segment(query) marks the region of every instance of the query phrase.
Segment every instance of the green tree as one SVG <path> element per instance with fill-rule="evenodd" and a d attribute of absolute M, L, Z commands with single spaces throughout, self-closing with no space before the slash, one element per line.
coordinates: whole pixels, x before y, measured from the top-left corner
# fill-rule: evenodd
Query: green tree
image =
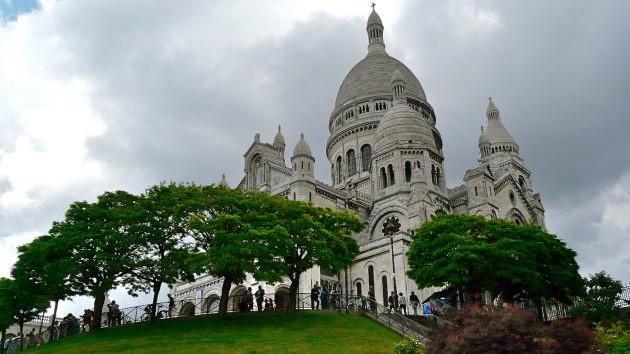
<path fill-rule="evenodd" d="M 301 274 L 316 265 L 335 271 L 342 269 L 350 264 L 359 251 L 358 245 L 352 234 L 360 231 L 364 228 L 364 224 L 358 217 L 351 213 L 334 211 L 330 209 L 317 207 L 308 202 L 292 201 L 280 197 L 275 197 L 271 211 L 275 215 L 277 224 L 270 233 L 263 234 L 263 244 L 273 256 L 258 260 L 259 268 L 270 273 L 287 277 L 291 283 L 289 293 L 289 313 L 295 313 L 298 289 Z"/>
<path fill-rule="evenodd" d="M 41 295 L 49 300 L 54 302 L 54 307 L 50 329 L 50 338 L 53 338 L 54 329 L 59 301 L 67 299 L 75 293 L 70 281 L 70 276 L 74 265 L 70 259 L 70 250 L 57 238 L 48 235 L 44 235 L 37 238 L 30 243 L 19 247 L 18 250 L 19 254 L 17 262 L 13 266 L 12 274 L 15 279 L 22 279 L 23 283 L 31 284 L 30 286 Z"/>
<path fill-rule="evenodd" d="M 609 325 L 614 322 L 622 319 L 620 307 L 615 303 L 618 301 L 623 289 L 623 285 L 621 281 L 613 278 L 604 271 L 588 276 L 584 281 L 585 289 L 585 293 L 581 300 L 580 304 L 574 309 L 574 314 L 579 315 L 585 315 L 588 322 L 593 327 L 598 323 L 602 322 L 604 324 Z"/>
<path fill-rule="evenodd" d="M 86 295 L 94 297 L 94 317 L 91 329 L 101 329 L 102 308 L 105 300 L 106 293 L 120 284 L 124 275 L 130 273 L 134 265 L 136 251 L 139 247 L 138 238 L 130 235 L 130 228 L 138 219 L 140 212 L 138 197 L 123 191 L 103 193 L 95 203 L 81 202 L 75 202 L 67 210 L 64 221 L 53 224 L 49 233 L 52 237 L 57 237 L 70 252 L 70 261 L 74 264 L 70 280 L 73 288 L 77 294 Z"/>
<path fill-rule="evenodd" d="M 22 278 L 10 280 L 6 279 L 2 281 L 2 287 L 3 297 L 7 297 L 7 303 L 12 305 L 12 311 L 8 312 L 13 316 L 13 322 L 18 324 L 21 333 L 23 336 L 23 327 L 25 323 L 35 318 L 49 307 L 49 302 L 47 298 L 41 295 L 38 289 L 34 288 L 28 279 Z M 20 349 L 23 350 L 23 339 L 20 343 Z"/>
<path fill-rule="evenodd" d="M 140 213 L 134 224 L 130 226 L 130 237 L 138 237 L 138 243 L 134 256 L 134 266 L 124 280 L 125 284 L 131 287 L 132 292 L 139 290 L 147 292 L 152 289 L 153 293 L 151 320 L 155 319 L 157 308 L 157 300 L 162 284 L 171 284 L 180 279 L 191 281 L 193 276 L 190 264 L 190 242 L 186 242 L 186 237 L 188 233 L 187 223 L 190 216 L 200 208 L 200 187 L 193 185 L 187 185 L 170 183 L 154 186 L 148 189 L 139 199 Z"/>
<path fill-rule="evenodd" d="M 222 286 L 219 308 L 219 316 L 224 317 L 227 313 L 229 293 L 232 284 L 244 281 L 247 272 L 257 275 L 260 280 L 279 280 L 277 273 L 267 270 L 260 270 L 259 260 L 274 257 L 268 248 L 264 246 L 263 240 L 268 239 L 271 231 L 278 222 L 278 218 L 271 208 L 273 198 L 266 194 L 259 192 L 235 190 L 222 187 L 207 186 L 202 188 L 202 202 L 204 206 L 200 212 L 190 220 L 190 228 L 198 249 L 203 251 L 196 256 L 202 270 L 212 275 L 224 278 Z"/>
<path fill-rule="evenodd" d="M 517 299 L 548 300 L 555 300 L 566 303 L 582 292 L 581 282 L 575 257 L 575 252 L 566 247 L 565 243 L 535 225 L 517 225 L 505 220 L 495 219 L 489 220 L 479 216 L 451 214 L 452 215 L 439 215 L 422 225 L 415 233 L 408 254 L 410 268 L 408 274 L 420 287 L 441 286 L 445 284 L 473 293 L 486 290 L 502 296 L 508 302 L 513 302 Z"/>
<path fill-rule="evenodd" d="M 12 279 L 4 278 L 0 278 L 0 327 L 1 333 L 0 350 L 0 354 L 4 354 L 4 346 L 6 331 L 15 321 L 14 312 L 17 307 L 16 300 L 17 296 L 15 293 L 15 289 Z"/>

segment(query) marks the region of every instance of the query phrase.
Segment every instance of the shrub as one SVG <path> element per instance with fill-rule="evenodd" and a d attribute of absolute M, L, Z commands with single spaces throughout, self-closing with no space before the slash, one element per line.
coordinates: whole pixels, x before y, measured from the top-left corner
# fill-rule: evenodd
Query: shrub
<path fill-rule="evenodd" d="M 406 339 L 394 344 L 394 354 L 425 354 L 424 347 L 422 343 L 419 339 L 414 339 L 410 340 Z"/>
<path fill-rule="evenodd" d="M 620 321 L 607 326 L 600 324 L 596 325 L 596 336 L 598 345 L 603 348 L 609 350 L 613 353 L 626 353 L 630 352 L 630 329 L 626 329 Z"/>
<path fill-rule="evenodd" d="M 574 353 L 578 354 L 582 353 L 586 350 L 591 349 L 595 343 L 595 334 L 589 327 L 584 317 L 580 317 L 573 319 L 566 319 L 556 320 L 546 327 L 546 336 L 548 340 L 542 342 L 542 348 L 555 353 L 565 353 L 569 354 Z"/>
<path fill-rule="evenodd" d="M 512 307 L 502 308 L 488 308 L 470 307 L 459 311 L 453 323 L 443 325 L 437 330 L 433 332 L 427 345 L 427 353 L 543 353 L 581 353 L 590 351 L 595 341 L 595 337 L 583 318 L 575 320 L 567 319 L 549 325 L 541 324 L 533 313 Z"/>

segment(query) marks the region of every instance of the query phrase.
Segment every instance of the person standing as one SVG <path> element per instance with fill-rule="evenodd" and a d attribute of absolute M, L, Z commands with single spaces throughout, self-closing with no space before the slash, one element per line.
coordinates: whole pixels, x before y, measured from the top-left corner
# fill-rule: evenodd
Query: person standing
<path fill-rule="evenodd" d="M 389 312 L 392 313 L 396 311 L 395 304 L 395 299 L 396 295 L 393 290 L 390 294 L 388 298 Z"/>
<path fill-rule="evenodd" d="M 255 293 L 256 302 L 257 306 L 258 312 L 261 312 L 263 309 L 263 302 L 265 293 L 261 285 L 259 285 L 257 290 Z"/>
<path fill-rule="evenodd" d="M 320 303 L 319 298 L 320 293 L 317 281 L 311 290 L 311 295 L 310 293 L 311 299 L 311 309 L 315 310 L 319 310 Z"/>
<path fill-rule="evenodd" d="M 414 316 L 416 316 L 418 315 L 417 311 L 419 304 L 419 299 L 416 294 L 412 291 L 409 299 L 411 303 L 414 312 Z"/>
<path fill-rule="evenodd" d="M 405 317 L 407 315 L 406 304 L 406 299 L 402 292 L 399 293 L 398 301 L 401 313 L 404 313 Z"/>
<path fill-rule="evenodd" d="M 372 286 L 370 286 L 368 293 L 369 304 L 370 308 L 371 311 L 374 312 L 376 311 L 376 301 L 374 287 Z"/>
<path fill-rule="evenodd" d="M 245 298 L 247 305 L 247 311 L 251 311 L 253 310 L 253 306 L 254 298 L 251 287 L 248 287 L 247 292 Z"/>
<path fill-rule="evenodd" d="M 170 295 L 172 294 L 167 294 L 168 298 L 169 298 L 168 313 L 169 318 L 172 318 L 172 313 L 175 307 L 175 303 L 174 298 Z"/>

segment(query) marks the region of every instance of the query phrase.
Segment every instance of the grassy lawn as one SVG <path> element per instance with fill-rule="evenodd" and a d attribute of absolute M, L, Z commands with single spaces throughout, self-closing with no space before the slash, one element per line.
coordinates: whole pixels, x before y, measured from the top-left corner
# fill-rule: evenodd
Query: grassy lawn
<path fill-rule="evenodd" d="M 365 317 L 325 312 L 301 312 L 292 317 L 283 313 L 263 313 L 237 314 L 223 321 L 212 315 L 163 320 L 153 324 L 137 324 L 69 337 L 53 343 L 44 345 L 29 352 L 50 353 L 79 353 L 83 354 L 106 353 L 342 353 L 392 353 L 394 343 L 402 340 L 401 336 Z"/>

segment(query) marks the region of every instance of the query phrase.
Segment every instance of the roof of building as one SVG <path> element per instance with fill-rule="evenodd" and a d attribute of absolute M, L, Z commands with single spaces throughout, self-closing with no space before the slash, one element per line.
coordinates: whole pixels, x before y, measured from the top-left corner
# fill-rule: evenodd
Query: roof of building
<path fill-rule="evenodd" d="M 508 143 L 512 144 L 517 145 L 515 141 L 503 124 L 500 117 L 500 113 L 496 106 L 492 100 L 492 98 L 489 98 L 489 101 L 486 114 L 488 119 L 487 127 L 485 133 L 485 138 L 489 142 L 493 144 L 500 143 Z"/>
<path fill-rule="evenodd" d="M 427 100 L 423 89 L 419 81 L 411 71 L 401 62 L 385 53 L 376 53 L 367 56 L 354 66 L 346 76 L 341 85 L 338 92 L 335 104 L 335 109 L 339 108 L 343 104 L 351 100 L 358 101 L 372 97 L 377 96 L 391 97 L 392 93 L 391 88 L 391 81 L 393 72 L 398 68 L 406 83 L 406 96 L 425 101 Z"/>
<path fill-rule="evenodd" d="M 299 141 L 296 145 L 293 152 L 293 156 L 297 156 L 301 155 L 308 156 L 312 156 L 311 150 L 310 147 L 304 138 L 304 134 L 302 132 L 301 137 Z"/>

